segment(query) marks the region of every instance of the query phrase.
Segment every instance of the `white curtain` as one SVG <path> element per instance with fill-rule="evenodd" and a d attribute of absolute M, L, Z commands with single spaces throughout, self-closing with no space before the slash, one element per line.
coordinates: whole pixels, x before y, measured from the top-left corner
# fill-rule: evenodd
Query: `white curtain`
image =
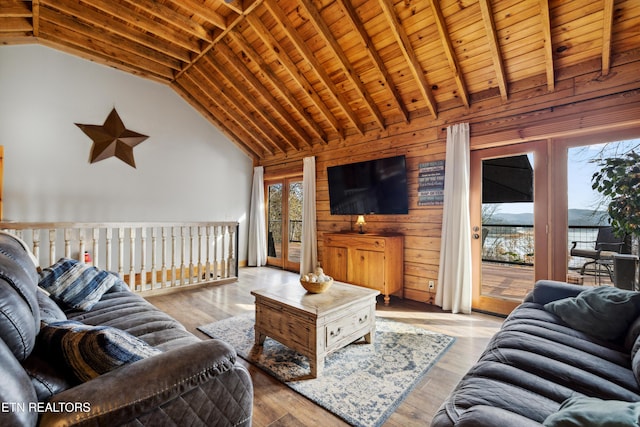
<path fill-rule="evenodd" d="M 307 274 L 313 272 L 317 264 L 317 239 L 316 216 L 316 177 L 315 156 L 303 158 L 303 207 L 302 230 L 302 243 L 300 265 L 300 274 Z"/>
<path fill-rule="evenodd" d="M 471 313 L 472 293 L 471 234 L 469 204 L 470 166 L 469 123 L 463 123 L 447 127 L 444 198 L 438 285 L 435 301 L 436 305 L 440 306 L 445 310 L 450 310 L 454 313 Z"/>
<path fill-rule="evenodd" d="M 248 266 L 261 266 L 266 264 L 267 260 L 267 246 L 264 190 L 264 170 L 262 166 L 254 167 L 253 184 L 252 188 L 249 221 L 248 244 Z"/>

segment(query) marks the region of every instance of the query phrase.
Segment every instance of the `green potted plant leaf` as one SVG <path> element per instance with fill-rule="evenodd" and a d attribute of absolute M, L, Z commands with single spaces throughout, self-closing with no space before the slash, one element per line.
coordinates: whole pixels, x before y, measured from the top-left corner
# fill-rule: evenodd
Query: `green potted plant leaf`
<path fill-rule="evenodd" d="M 607 209 L 614 232 L 620 236 L 629 235 L 635 238 L 637 243 L 640 238 L 640 155 L 633 150 L 618 157 L 603 158 L 597 162 L 601 169 L 592 175 L 592 188 L 600 193 L 608 199 L 608 205 Z"/>

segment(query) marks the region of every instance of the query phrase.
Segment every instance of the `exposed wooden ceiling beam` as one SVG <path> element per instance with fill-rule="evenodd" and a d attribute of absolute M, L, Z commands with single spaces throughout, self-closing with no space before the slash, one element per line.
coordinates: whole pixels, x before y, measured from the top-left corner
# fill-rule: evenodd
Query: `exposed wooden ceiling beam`
<path fill-rule="evenodd" d="M 551 32 L 551 26 L 549 6 L 548 0 L 540 0 L 540 14 L 544 44 L 545 65 L 547 81 L 547 87 L 550 92 L 555 89 L 555 78 L 554 67 L 553 50 Z"/>
<path fill-rule="evenodd" d="M 285 152 L 284 148 L 274 139 L 269 134 L 269 132 L 260 120 L 255 120 L 247 111 L 246 107 L 241 103 L 240 99 L 227 94 L 226 90 L 219 81 L 215 79 L 214 74 L 210 72 L 205 72 L 196 67 L 192 67 L 184 74 L 200 87 L 203 92 L 210 96 L 215 96 L 218 104 L 225 112 L 234 111 L 233 117 L 238 126 L 243 129 L 246 133 L 255 135 L 256 130 L 263 135 L 265 141 L 269 141 L 271 145 L 277 148 L 281 152 Z M 255 140 L 262 148 L 265 151 L 272 155 L 276 152 L 274 149 L 255 136 Z M 229 106 L 235 107 L 235 110 L 231 110 Z M 222 105 L 221 100 L 227 105 Z M 234 117 L 237 113 L 238 118 Z"/>
<path fill-rule="evenodd" d="M 141 9 L 170 25 L 207 42 L 211 42 L 213 38 L 211 33 L 201 25 L 192 20 L 188 17 L 179 13 L 176 11 L 165 5 L 153 0 L 123 0 L 129 3 L 132 7 L 136 7 Z"/>
<path fill-rule="evenodd" d="M 614 0 L 604 0 L 603 19 L 603 29 L 602 52 L 602 75 L 609 75 L 611 64 L 611 52 L 612 34 L 614 7 Z"/>
<path fill-rule="evenodd" d="M 240 15 L 248 16 L 258 5 L 262 3 L 262 0 L 223 0 L 224 5 L 231 10 Z"/>
<path fill-rule="evenodd" d="M 132 64 L 128 64 L 114 58 L 106 57 L 98 52 L 75 44 L 70 42 L 65 38 L 61 38 L 59 34 L 54 32 L 47 32 L 47 28 L 41 31 L 42 38 L 39 43 L 40 44 L 62 52 L 100 64 L 110 67 L 163 84 L 170 83 L 166 76 L 160 76 L 149 71 Z"/>
<path fill-rule="evenodd" d="M 99 30 L 104 30 L 151 49 L 155 50 L 172 58 L 185 62 L 189 61 L 190 57 L 188 51 L 183 48 L 174 45 L 170 43 L 158 43 L 158 39 L 151 35 L 133 28 L 130 26 L 119 22 L 115 20 L 105 20 L 103 15 L 90 9 L 87 9 L 77 2 L 56 2 L 58 3 L 46 5 L 46 8 L 50 10 L 57 10 L 72 17 L 76 20 L 88 23 Z M 41 1 L 41 16 L 43 13 L 44 9 L 46 3 Z"/>
<path fill-rule="evenodd" d="M 257 159 L 264 158 L 264 153 L 257 147 L 248 142 L 252 141 L 256 143 L 252 134 L 248 133 L 243 133 L 242 129 L 236 128 L 237 124 L 229 119 L 221 119 L 212 113 L 218 111 L 223 111 L 219 104 L 206 93 L 199 91 L 194 81 L 186 76 L 175 81 L 171 84 L 174 89 L 179 94 L 208 120 L 225 134 L 230 140 L 234 141 L 241 150 L 250 157 Z M 195 97 L 194 94 L 206 97 L 206 102 Z"/>
<path fill-rule="evenodd" d="M 40 0 L 33 0 L 32 3 L 32 17 L 33 33 L 34 37 L 39 37 L 39 32 L 40 4 Z"/>
<path fill-rule="evenodd" d="M 355 113 L 350 107 L 342 92 L 331 79 L 326 70 L 318 60 L 293 26 L 290 21 L 274 0 L 265 0 L 264 3 L 267 7 L 280 26 L 285 30 L 288 37 L 307 63 L 309 63 L 323 84 L 328 89 L 327 92 L 336 102 L 352 124 L 361 134 L 364 134 L 364 127 Z"/>
<path fill-rule="evenodd" d="M 219 70 L 221 70 L 219 61 L 211 55 L 207 55 L 198 65 L 198 70 L 211 85 L 226 102 L 227 106 L 233 106 L 240 116 L 246 118 L 246 122 L 250 124 L 261 133 L 266 141 L 276 148 L 278 152 L 285 153 L 287 149 L 286 145 L 273 134 L 276 133 L 284 138 L 277 128 L 275 132 L 270 131 L 266 125 L 263 116 L 255 113 L 246 108 L 248 104 L 255 104 L 255 99 L 246 91 L 239 92 L 244 88 L 238 88 L 236 81 L 231 81 L 229 76 Z M 274 152 L 274 150 L 265 145 L 256 135 L 256 131 L 249 131 L 263 148 L 269 152 Z M 244 128 L 245 124 L 234 115 L 231 118 Z M 228 86 L 235 90 L 240 94 L 237 97 L 233 96 Z M 223 107 L 225 111 L 231 111 L 228 107 Z M 201 71 L 199 67 L 201 67 L 205 71 Z M 225 81 L 229 85 L 225 86 Z"/>
<path fill-rule="evenodd" d="M 228 18 L 226 23 L 224 29 L 216 34 L 211 42 L 205 44 L 202 50 L 189 61 L 185 65 L 182 71 L 177 73 L 176 78 L 195 64 L 217 44 L 245 18 L 249 14 L 254 10 L 257 5 L 261 4 L 262 0 L 244 0 L 242 9 Z M 226 5 L 229 6 L 231 2 L 224 1 Z M 234 2 L 232 3 L 236 4 L 239 2 Z"/>
<path fill-rule="evenodd" d="M 505 101 L 508 99 L 508 86 L 503 59 L 498 39 L 493 12 L 489 0 L 479 0 L 484 25 L 495 73 L 502 100 Z"/>
<path fill-rule="evenodd" d="M 267 103 L 282 119 L 286 123 L 285 127 L 291 128 L 294 132 L 306 145 L 311 146 L 310 142 L 311 138 L 305 130 L 301 126 L 272 94 L 270 90 L 266 88 L 260 80 L 249 70 L 244 62 L 236 56 L 234 52 L 224 43 L 219 43 L 216 47 L 216 51 L 222 54 L 232 67 L 249 83 L 250 87 L 256 91 L 265 99 Z M 292 138 L 289 137 L 284 140 L 290 144 L 292 148 L 299 150 L 299 145 L 294 142 Z"/>
<path fill-rule="evenodd" d="M 356 74 L 352 66 L 341 47 L 317 9 L 310 0 L 298 0 L 302 5 L 311 18 L 311 22 L 322 39 L 330 48 L 334 55 L 337 59 L 347 78 L 355 89 L 362 101 L 373 117 L 379 128 L 384 129 L 386 128 L 385 120 L 375 102 L 371 97 L 364 84 Z"/>
<path fill-rule="evenodd" d="M 117 34 L 97 26 L 88 24 L 69 15 L 60 14 L 47 8 L 43 15 L 42 19 L 53 22 L 76 33 L 84 35 L 86 39 L 101 43 L 105 46 L 114 46 L 114 53 L 117 49 L 132 54 L 134 58 L 138 56 L 143 65 L 145 59 L 164 67 L 174 70 L 180 70 L 182 65 L 180 61 L 148 47 L 131 41 Z M 156 66 L 150 67 L 151 70 L 155 70 Z"/>
<path fill-rule="evenodd" d="M 273 115 L 269 114 L 265 108 L 256 108 L 258 104 L 246 85 L 242 84 L 237 77 L 237 73 L 232 73 L 229 67 L 223 66 L 211 51 L 203 60 L 208 62 L 209 66 L 218 71 L 219 75 L 224 81 L 225 86 L 229 87 L 235 90 L 246 104 L 254 107 L 253 114 L 257 115 L 269 125 L 275 134 L 279 135 L 287 144 L 297 150 L 297 146 L 289 134 L 285 132 L 282 125 L 276 121 Z M 281 151 L 286 151 L 285 145 L 277 145 Z"/>
<path fill-rule="evenodd" d="M 398 109 L 405 123 L 409 123 L 409 114 L 407 109 L 401 98 L 401 97 L 380 55 L 374 46 L 373 42 L 367 32 L 355 9 L 350 1 L 340 0 L 336 0 L 336 3 L 345 11 L 365 48 L 366 52 L 378 73 L 381 77 L 381 84 L 390 92 L 395 108 Z"/>
<path fill-rule="evenodd" d="M 245 4 L 246 2 L 242 0 L 224 0 L 225 5 L 230 9 L 234 11 L 239 14 L 243 14 L 246 10 L 246 8 L 247 8 Z"/>
<path fill-rule="evenodd" d="M 129 8 L 123 8 L 120 4 L 109 1 L 92 2 L 93 7 L 108 15 L 108 16 L 97 14 L 91 10 L 92 13 L 87 13 L 86 8 L 79 5 L 74 5 L 82 10 L 79 15 L 73 15 L 83 17 L 83 19 L 91 19 L 91 24 L 96 25 L 109 25 L 117 22 L 112 19 L 109 16 L 116 16 L 131 26 L 151 33 L 156 37 L 155 44 L 156 49 L 163 51 L 163 45 L 174 45 L 179 46 L 191 52 L 200 52 L 201 48 L 198 42 L 176 28 L 172 28 L 136 12 Z M 40 0 L 41 4 L 55 9 L 62 10 L 75 6 L 70 4 L 76 2 L 66 2 L 47 0 Z M 158 38 L 165 41 L 167 43 L 159 43 Z"/>
<path fill-rule="evenodd" d="M 437 0 L 430 0 L 430 4 L 434 15 L 435 21 L 448 63 L 451 70 L 458 89 L 458 94 L 464 106 L 469 107 L 469 95 L 459 63 L 449 35 L 444 17 L 441 9 Z"/>
<path fill-rule="evenodd" d="M 172 80 L 175 71 L 167 66 L 145 58 L 137 53 L 127 51 L 102 40 L 89 36 L 85 33 L 87 30 L 86 25 L 74 20 L 70 17 L 56 17 L 55 21 L 49 21 L 49 15 L 41 14 L 40 25 L 40 33 L 51 41 L 71 47 L 79 52 L 85 52 L 89 58 L 94 59 L 101 58 L 101 62 L 109 64 L 121 69 L 146 76 L 154 76 L 165 81 Z M 86 49 L 87 40 L 91 40 L 91 49 Z"/>
<path fill-rule="evenodd" d="M 228 26 L 228 24 L 223 16 L 218 13 L 211 8 L 207 6 L 200 1 L 192 0 L 178 0 L 180 1 L 175 3 L 178 4 L 188 10 L 192 11 L 193 13 L 206 20 L 215 26 L 223 30 L 225 30 Z M 233 16 L 231 19 L 233 20 Z"/>
<path fill-rule="evenodd" d="M 432 92 L 431 87 L 428 82 L 413 48 L 407 35 L 397 17 L 393 7 L 393 3 L 389 0 L 379 0 L 383 12 L 389 23 L 389 29 L 392 33 L 403 55 L 408 63 L 409 68 L 426 103 L 429 110 L 434 118 L 437 118 L 437 111 L 436 102 Z"/>
<path fill-rule="evenodd" d="M 269 81 L 274 90 L 280 94 L 299 115 L 304 121 L 313 131 L 317 137 L 326 143 L 327 141 L 327 135 L 322 129 L 307 113 L 296 97 L 290 92 L 286 86 L 281 83 L 276 75 L 254 48 L 246 39 L 244 36 L 236 31 L 229 32 L 229 37 L 238 44 L 247 57 L 257 65 L 262 73 Z"/>
<path fill-rule="evenodd" d="M 344 131 L 341 127 L 337 119 L 327 106 L 321 99 L 303 74 L 298 69 L 284 49 L 262 22 L 253 15 L 248 15 L 247 21 L 262 41 L 269 49 L 276 58 L 277 62 L 285 69 L 308 97 L 341 138 L 344 138 Z"/>

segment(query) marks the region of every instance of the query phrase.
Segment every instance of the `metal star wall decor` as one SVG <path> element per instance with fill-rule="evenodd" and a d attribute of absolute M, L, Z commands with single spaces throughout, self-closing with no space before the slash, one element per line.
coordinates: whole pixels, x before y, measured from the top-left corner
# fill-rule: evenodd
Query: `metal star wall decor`
<path fill-rule="evenodd" d="M 90 163 L 94 163 L 114 156 L 126 163 L 135 168 L 135 162 L 133 154 L 133 148 L 148 138 L 148 136 L 126 129 L 115 108 L 114 108 L 105 121 L 103 125 L 98 125 L 76 124 L 83 132 L 93 140 L 93 144 L 90 156 Z"/>

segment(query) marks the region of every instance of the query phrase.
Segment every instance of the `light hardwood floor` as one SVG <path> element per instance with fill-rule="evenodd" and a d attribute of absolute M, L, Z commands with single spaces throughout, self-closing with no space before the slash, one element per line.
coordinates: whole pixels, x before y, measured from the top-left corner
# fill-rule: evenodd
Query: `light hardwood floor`
<path fill-rule="evenodd" d="M 477 359 L 494 333 L 498 330 L 503 320 L 498 317 L 477 313 L 466 315 L 446 313 L 434 306 L 393 297 L 389 306 L 384 306 L 381 297 L 377 305 L 376 315 L 412 324 L 456 337 L 456 342 L 438 361 L 386 422 L 384 426 L 395 427 L 422 426 L 429 425 L 434 414 L 458 381 Z M 300 287 L 297 274 L 267 267 L 241 269 L 238 282 L 185 291 L 167 295 L 148 297 L 148 301 L 183 323 L 187 329 L 203 339 L 209 338 L 197 330 L 197 326 L 255 310 L 254 299 L 249 291 L 284 283 Z M 254 426 L 347 426 L 340 419 L 278 382 L 270 376 L 239 358 L 240 362 L 249 369 L 254 385 Z"/>

